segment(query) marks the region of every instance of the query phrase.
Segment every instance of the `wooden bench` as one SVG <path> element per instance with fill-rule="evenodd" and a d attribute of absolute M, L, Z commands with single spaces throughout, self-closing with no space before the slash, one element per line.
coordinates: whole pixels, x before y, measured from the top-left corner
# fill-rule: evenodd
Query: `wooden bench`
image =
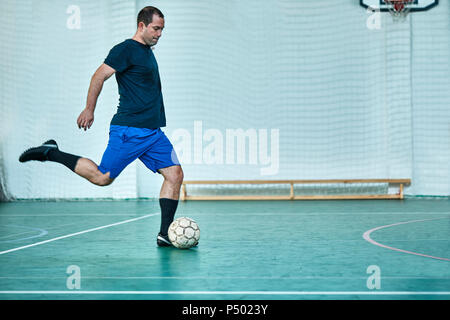
<path fill-rule="evenodd" d="M 347 199 L 403 199 L 403 195 L 404 185 L 410 185 L 411 179 L 332 179 L 330 180 L 220 180 L 184 181 L 182 184 L 180 199 L 183 200 L 324 200 Z M 354 194 L 332 195 L 295 195 L 294 189 L 294 185 L 301 184 L 359 184 L 357 183 L 374 184 L 378 184 L 382 183 L 390 185 L 398 185 L 398 193 L 394 194 Z M 188 194 L 187 185 L 238 185 L 254 185 L 275 184 L 286 185 L 290 185 L 290 193 L 285 195 L 215 195 L 209 196 L 201 195 L 197 196 Z"/>

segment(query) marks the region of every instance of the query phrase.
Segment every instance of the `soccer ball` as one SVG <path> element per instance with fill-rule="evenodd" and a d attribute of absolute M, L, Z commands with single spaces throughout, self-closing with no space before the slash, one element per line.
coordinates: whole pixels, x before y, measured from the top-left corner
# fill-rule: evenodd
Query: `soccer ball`
<path fill-rule="evenodd" d="M 186 249 L 190 248 L 194 246 L 198 243 L 200 236 L 200 230 L 197 224 L 193 219 L 186 217 L 180 217 L 173 221 L 170 225 L 168 231 L 168 235 L 169 239 L 174 246 L 181 249 Z"/>

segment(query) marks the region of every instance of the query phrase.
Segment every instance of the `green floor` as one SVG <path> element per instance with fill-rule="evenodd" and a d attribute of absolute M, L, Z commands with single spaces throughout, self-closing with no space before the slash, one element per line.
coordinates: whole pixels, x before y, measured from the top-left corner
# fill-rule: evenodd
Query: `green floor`
<path fill-rule="evenodd" d="M 450 201 L 446 200 L 337 201 L 181 202 L 176 216 L 186 216 L 196 219 L 201 229 L 201 238 L 198 248 L 186 250 L 157 247 L 155 239 L 160 223 L 159 206 L 157 201 L 51 202 L 17 202 L 0 204 L 0 299 L 349 299 L 450 299 Z M 80 289 L 68 289 L 74 274 L 67 273 L 67 267 L 76 265 L 80 271 Z M 374 275 L 366 271 L 369 266 L 376 266 L 380 273 L 379 281 L 372 281 Z M 380 288 L 368 289 L 368 282 L 380 284 Z M 368 234 L 375 245 L 362 237 L 364 233 Z"/>

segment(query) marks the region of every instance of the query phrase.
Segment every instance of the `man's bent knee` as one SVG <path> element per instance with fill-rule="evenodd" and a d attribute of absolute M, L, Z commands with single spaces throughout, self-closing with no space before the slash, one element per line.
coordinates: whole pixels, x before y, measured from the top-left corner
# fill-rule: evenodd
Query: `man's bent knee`
<path fill-rule="evenodd" d="M 177 183 L 181 184 L 183 181 L 184 177 L 184 173 L 181 167 L 182 166 L 177 166 L 178 170 L 177 168 L 176 175 L 176 179 Z"/>
<path fill-rule="evenodd" d="M 100 175 L 93 180 L 92 182 L 97 185 L 100 186 L 107 186 L 111 184 L 111 183 L 115 180 L 109 177 L 109 171 L 108 173 Z"/>
<path fill-rule="evenodd" d="M 171 167 L 159 171 L 163 174 L 165 180 L 172 184 L 177 184 L 181 185 L 182 181 L 183 183 L 184 175 L 183 170 L 179 165 Z"/>

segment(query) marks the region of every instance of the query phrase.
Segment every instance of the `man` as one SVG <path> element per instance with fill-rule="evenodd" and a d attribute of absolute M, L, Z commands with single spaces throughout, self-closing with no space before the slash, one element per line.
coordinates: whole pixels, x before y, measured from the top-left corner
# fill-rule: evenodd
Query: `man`
<path fill-rule="evenodd" d="M 38 147 L 29 149 L 20 156 L 19 161 L 24 162 L 32 160 L 59 162 L 94 184 L 104 186 L 111 184 L 126 166 L 138 158 L 152 171 L 160 173 L 164 178 L 160 193 L 161 227 L 157 239 L 158 246 L 172 246 L 167 235 L 169 225 L 173 221 L 178 202 L 180 189 L 183 178 L 183 172 L 172 145 L 160 128 L 166 126 L 165 114 L 158 66 L 152 51 L 152 46 L 156 45 L 164 28 L 164 16 L 160 10 L 154 7 L 148 6 L 140 11 L 137 18 L 137 31 L 133 37 L 118 44 L 111 49 L 103 64 L 98 68 L 92 77 L 88 92 L 86 106 L 77 119 L 78 128 L 86 130 L 90 128 L 94 121 L 94 112 L 98 97 L 106 80 L 115 74 L 118 85 L 120 98 L 118 109 L 110 124 L 109 142 L 99 166 L 89 159 L 60 151 L 55 140 L 50 140 Z"/>

